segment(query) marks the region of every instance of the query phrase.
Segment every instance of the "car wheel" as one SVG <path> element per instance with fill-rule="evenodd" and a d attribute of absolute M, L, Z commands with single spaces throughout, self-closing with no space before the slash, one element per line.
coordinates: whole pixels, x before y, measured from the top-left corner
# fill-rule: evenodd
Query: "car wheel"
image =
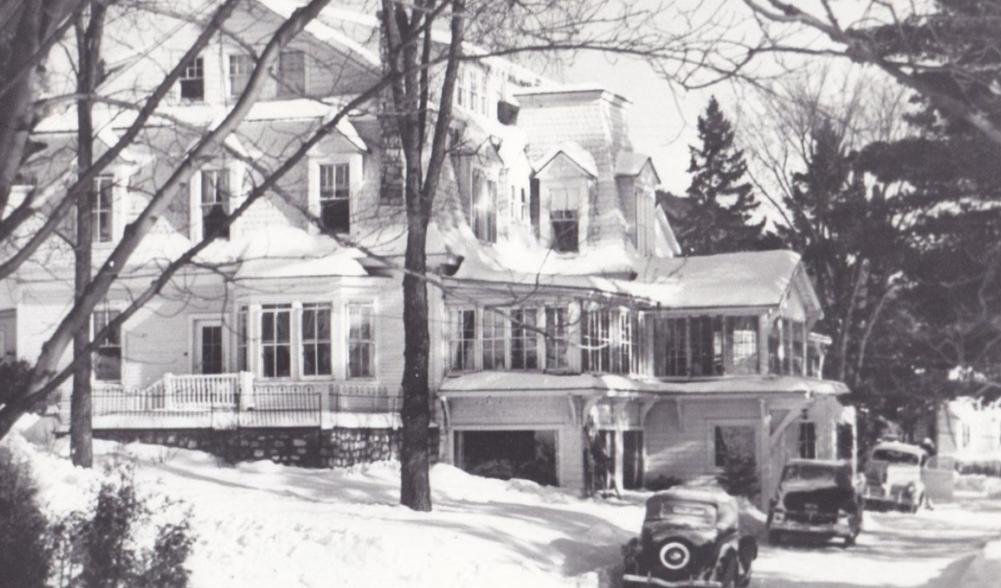
<path fill-rule="evenodd" d="M 770 545 L 777 546 L 781 544 L 783 537 L 782 533 L 779 531 L 768 531 L 768 541 Z"/>
<path fill-rule="evenodd" d="M 917 501 L 913 503 L 909 511 L 913 514 L 918 512 L 924 504 L 925 498 L 924 494 L 922 494 L 918 497 Z"/>
<path fill-rule="evenodd" d="M 843 540 L 843 547 L 848 548 L 854 546 L 856 543 L 856 534 L 852 534 L 844 537 Z"/>

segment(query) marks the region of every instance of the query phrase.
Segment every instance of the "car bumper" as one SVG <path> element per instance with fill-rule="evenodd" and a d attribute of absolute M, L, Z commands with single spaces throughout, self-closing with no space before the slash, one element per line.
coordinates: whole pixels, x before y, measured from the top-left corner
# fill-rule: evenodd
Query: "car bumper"
<path fill-rule="evenodd" d="M 769 527 L 769 531 L 782 531 L 804 533 L 833 536 L 852 536 L 853 532 L 849 524 L 842 523 L 828 524 L 803 523 L 786 519 L 781 522 L 772 521 Z"/>
<path fill-rule="evenodd" d="M 623 581 L 638 584 L 646 584 L 652 586 L 659 586 L 665 588 L 722 588 L 722 583 L 716 581 L 698 580 L 668 581 L 648 575 L 644 576 L 633 574 L 624 574 Z"/>
<path fill-rule="evenodd" d="M 902 492 L 894 492 L 888 493 L 880 491 L 867 491 L 864 495 L 864 500 L 868 503 L 901 506 L 908 506 L 913 505 L 915 498 L 913 495 Z"/>

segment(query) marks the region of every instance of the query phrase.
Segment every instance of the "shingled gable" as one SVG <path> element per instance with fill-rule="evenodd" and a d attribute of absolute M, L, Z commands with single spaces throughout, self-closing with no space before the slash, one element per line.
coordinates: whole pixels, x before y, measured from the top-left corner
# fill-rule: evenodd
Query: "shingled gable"
<path fill-rule="evenodd" d="M 580 170 L 584 174 L 592 178 L 597 178 L 598 170 L 594 160 L 590 153 L 579 144 L 573 141 L 567 141 L 554 146 L 533 164 L 536 176 L 542 176 L 546 174 L 548 168 L 562 161 L 568 162 Z"/>

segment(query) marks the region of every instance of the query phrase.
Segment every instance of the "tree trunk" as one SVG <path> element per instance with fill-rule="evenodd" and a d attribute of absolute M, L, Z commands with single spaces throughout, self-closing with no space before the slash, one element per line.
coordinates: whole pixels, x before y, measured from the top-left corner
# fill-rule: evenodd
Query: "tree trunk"
<path fill-rule="evenodd" d="M 104 7 L 101 2 L 93 2 L 88 20 L 86 11 L 77 17 L 76 28 L 79 68 L 77 75 L 77 144 L 78 150 L 77 167 L 79 176 L 85 174 L 94 164 L 93 148 L 92 95 L 98 85 L 100 44 L 103 33 Z M 91 394 L 92 358 L 87 348 L 91 337 L 90 326 L 88 322 L 73 335 L 73 349 L 74 365 L 71 402 L 70 453 L 72 462 L 76 465 L 89 468 L 93 463 L 92 438 L 92 398 Z M 75 297 L 83 296 L 92 278 L 93 203 L 95 195 L 94 181 L 82 192 L 82 197 L 77 201 L 74 287 Z"/>
<path fill-rule="evenodd" d="M 402 411 L 401 468 L 401 504 L 414 510 L 427 512 L 432 509 L 429 475 L 430 412 L 428 307 L 427 284 L 423 277 L 426 270 L 426 236 L 428 220 L 421 210 L 409 210 L 420 206 L 420 202 L 408 206 L 408 232 L 403 283 L 404 365 L 402 385 L 403 401 Z"/>

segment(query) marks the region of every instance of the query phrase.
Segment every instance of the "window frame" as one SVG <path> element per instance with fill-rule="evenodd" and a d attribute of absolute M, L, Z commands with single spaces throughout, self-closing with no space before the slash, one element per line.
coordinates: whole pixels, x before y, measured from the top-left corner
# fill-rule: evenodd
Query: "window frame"
<path fill-rule="evenodd" d="M 345 379 L 352 380 L 372 380 L 378 376 L 377 349 L 377 321 L 376 306 L 375 302 L 368 300 L 356 300 L 344 303 L 344 327 L 345 346 L 344 369 Z M 369 334 L 368 338 L 352 338 L 352 309 L 367 309 L 369 323 L 368 327 Z M 362 345 L 368 347 L 368 358 L 367 373 L 352 374 L 352 344 Z"/>
<path fill-rule="evenodd" d="M 299 314 L 299 335 L 300 377 L 307 380 L 312 379 L 332 379 L 334 375 L 334 322 L 334 312 L 333 305 L 329 302 L 302 302 Z M 326 310 L 327 316 L 327 335 L 325 340 L 319 336 L 319 313 Z M 327 347 L 327 373 L 320 373 L 319 369 L 322 347 L 325 343 Z M 307 364 L 306 359 L 309 347 L 313 347 L 312 352 L 314 365 L 317 373 L 309 374 L 306 369 Z M 313 328 L 313 338 L 306 338 L 307 313 L 314 313 L 312 322 Z"/>
<path fill-rule="evenodd" d="M 797 438 L 797 453 L 800 458 L 807 459 L 817 459 L 817 429 L 815 421 L 801 420 L 798 425 Z M 810 431 L 809 438 L 804 438 L 804 431 Z"/>
<path fill-rule="evenodd" d="M 292 303 L 272 303 L 261 305 L 259 315 L 258 355 L 260 359 L 259 368 L 259 378 L 271 380 L 285 380 L 292 379 L 295 374 L 294 363 L 295 345 L 293 329 L 294 317 L 294 307 Z M 277 370 L 278 362 L 278 348 L 288 346 L 288 374 L 280 375 Z M 284 342 L 278 340 L 278 325 L 277 321 L 279 314 L 288 314 L 288 340 Z M 274 314 L 272 326 L 273 341 L 265 340 L 265 316 L 268 312 Z M 272 359 L 275 370 L 275 375 L 266 375 L 267 362 L 265 360 L 267 348 L 272 348 Z"/>
<path fill-rule="evenodd" d="M 178 99 L 183 102 L 188 103 L 200 103 L 205 102 L 206 98 L 205 60 L 203 55 L 197 55 L 182 69 L 178 78 Z M 200 97 L 191 97 L 185 96 L 185 88 L 194 84 L 196 82 L 200 88 Z"/>
<path fill-rule="evenodd" d="M 570 351 L 570 311 L 565 305 L 545 305 L 543 308 L 544 328 L 546 335 L 544 343 L 545 348 L 544 359 L 544 370 L 548 372 L 552 371 L 563 372 L 569 371 L 571 366 Z M 554 315 L 562 315 L 559 326 L 559 332 L 557 332 L 555 321 L 551 320 Z M 555 365 L 553 359 L 562 356 L 562 365 Z M 562 348 L 562 354 L 559 353 Z"/>
<path fill-rule="evenodd" d="M 93 245 L 112 244 L 115 240 L 115 178 L 114 174 L 103 173 L 94 177 L 91 207 L 92 234 L 91 239 Z M 102 229 L 106 225 L 106 237 L 102 236 Z"/>
<path fill-rule="evenodd" d="M 227 55 L 227 76 L 228 96 L 231 98 L 237 98 L 245 91 L 255 67 L 255 61 L 252 55 L 244 53 L 231 53 Z M 236 76 L 245 77 L 239 90 L 233 80 Z M 245 67 L 247 71 L 236 71 Z"/>
<path fill-rule="evenodd" d="M 730 419 L 722 418 L 724 419 L 706 419 L 706 432 L 707 438 L 706 445 L 707 457 L 706 461 L 709 471 L 720 471 L 723 467 L 717 464 L 717 458 L 719 453 L 716 444 L 716 429 L 719 427 L 744 427 L 752 429 L 754 434 L 754 441 L 752 449 L 752 453 L 756 467 L 760 469 L 762 461 L 759 453 L 760 443 L 762 432 L 758 422 L 753 419 L 742 419 L 738 418 Z"/>
<path fill-rule="evenodd" d="M 475 371 L 479 364 L 477 360 L 478 356 L 478 342 L 480 329 L 477 309 L 470 307 L 453 307 L 447 309 L 448 315 L 448 370 L 455 372 L 468 372 Z M 463 327 L 465 323 L 464 319 L 471 314 L 472 337 L 463 336 L 467 333 Z M 460 354 L 464 361 L 459 362 L 455 361 Z M 457 353 L 461 349 L 463 353 Z"/>
<path fill-rule="evenodd" d="M 119 325 L 116 336 L 117 344 L 106 344 L 107 339 L 96 345 L 93 354 L 93 367 L 91 378 L 94 382 L 122 383 L 125 364 L 124 325 Z M 103 304 L 93 310 L 90 316 L 90 337 L 93 341 L 100 328 L 109 323 L 121 314 L 121 309 L 109 304 Z M 104 349 L 118 349 L 118 378 L 103 378 L 99 376 L 97 355 L 98 357 Z M 99 326 L 97 318 L 98 313 L 105 316 L 103 325 Z"/>
<path fill-rule="evenodd" d="M 318 216 L 325 228 L 335 233 L 350 233 L 351 223 L 351 166 L 349 161 L 323 161 L 318 163 L 318 188 L 317 186 L 319 212 Z M 335 207 L 343 207 L 344 218 L 342 223 L 327 223 L 325 205 L 334 209 L 334 213 L 338 212 Z M 325 180 L 329 180 L 330 184 L 325 186 Z"/>
<path fill-rule="evenodd" d="M 479 334 L 480 344 L 480 366 L 483 371 L 509 371 L 509 363 L 507 355 L 508 327 L 509 321 L 499 306 L 485 306 L 480 314 L 480 330 Z M 490 325 L 490 337 L 488 337 L 488 320 Z M 487 361 L 489 347 L 491 362 Z"/>
<path fill-rule="evenodd" d="M 216 206 L 221 207 L 223 214 L 228 217 L 231 212 L 232 204 L 231 171 L 228 166 L 224 165 L 218 167 L 206 167 L 199 170 L 199 210 L 200 232 L 202 240 L 210 235 L 206 223 Z M 229 239 L 231 226 L 221 231 L 215 238 Z M 213 201 L 206 201 L 207 186 L 212 186 Z M 206 183 L 208 177 L 215 177 L 214 181 Z"/>
<path fill-rule="evenodd" d="M 510 308 L 509 343 L 510 371 L 538 371 L 542 369 L 542 361 L 540 357 L 540 344 L 538 331 L 541 327 L 539 315 L 540 308 L 533 306 Z M 528 365 L 529 354 L 534 354 L 534 365 Z M 516 352 L 516 341 L 520 342 L 520 349 Z M 516 368 L 516 358 L 520 360 L 521 366 Z M 531 321 L 527 320 L 528 315 L 534 317 Z M 530 323 L 530 327 L 526 328 L 526 325 Z"/>

